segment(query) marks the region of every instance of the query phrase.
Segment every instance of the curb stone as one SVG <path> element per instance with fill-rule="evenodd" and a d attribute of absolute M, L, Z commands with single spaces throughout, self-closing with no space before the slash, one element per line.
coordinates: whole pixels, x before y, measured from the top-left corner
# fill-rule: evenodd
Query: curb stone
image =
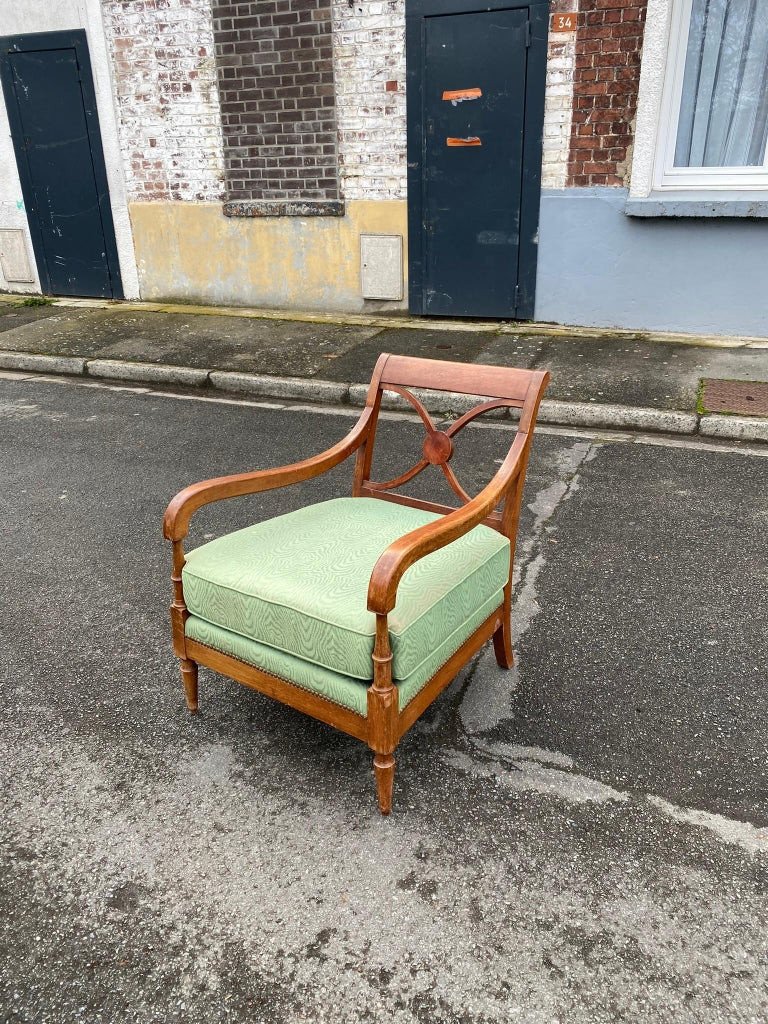
<path fill-rule="evenodd" d="M 711 414 L 702 416 L 700 423 L 700 433 L 705 436 L 750 441 L 768 442 L 768 418 L 763 418 L 728 415 Z"/>
<path fill-rule="evenodd" d="M 207 382 L 209 373 L 208 369 L 197 369 L 188 367 L 147 363 L 127 363 L 117 360 L 94 359 L 87 362 L 87 372 L 89 376 L 111 379 L 127 380 L 155 383 L 165 383 L 202 386 Z"/>
<path fill-rule="evenodd" d="M 0 368 L 6 369 L 34 371 L 44 373 L 72 375 L 84 375 L 86 363 L 85 358 L 7 351 L 0 351 Z"/>
<path fill-rule="evenodd" d="M 325 404 L 344 404 L 348 401 L 349 384 L 322 380 L 299 378 L 287 378 L 228 371 L 211 371 L 208 375 L 211 384 L 217 389 L 237 392 L 265 398 L 313 401 Z"/>
<path fill-rule="evenodd" d="M 696 434 L 698 422 L 697 414 L 682 411 L 604 404 L 550 400 L 543 400 L 539 412 L 539 420 L 545 423 L 586 427 L 627 428 L 646 431 L 682 434 Z"/>
<path fill-rule="evenodd" d="M 620 429 L 628 428 L 645 431 L 681 434 L 696 434 L 698 420 L 697 414 L 682 411 L 553 400 L 544 400 L 541 404 L 538 417 L 540 422 L 558 425 Z M 474 396 L 421 389 L 413 389 L 429 413 L 448 413 L 459 416 L 483 400 L 484 396 Z M 364 406 L 368 385 L 352 384 L 349 389 L 349 403 L 356 406 Z M 387 409 L 406 410 L 411 406 L 397 394 L 387 394 L 382 401 L 382 407 Z M 518 409 L 494 411 L 485 415 L 515 419 L 519 418 Z"/>
<path fill-rule="evenodd" d="M 364 406 L 369 384 L 349 384 L 317 379 L 280 377 L 242 372 L 199 369 L 190 367 L 111 360 L 27 353 L 0 350 L 0 369 L 93 377 L 143 383 L 166 383 L 202 387 L 209 383 L 218 390 L 241 393 L 265 399 L 302 401 L 311 404 Z M 658 433 L 704 436 L 735 440 L 768 442 L 768 419 L 712 414 L 700 417 L 694 412 L 546 399 L 540 405 L 539 418 L 541 423 L 589 428 L 628 429 Z M 424 389 L 413 389 L 431 414 L 461 415 L 483 398 Z M 382 402 L 383 408 L 401 411 L 411 410 L 410 405 L 398 395 L 390 394 Z M 493 410 L 487 417 L 518 419 L 518 410 Z"/>

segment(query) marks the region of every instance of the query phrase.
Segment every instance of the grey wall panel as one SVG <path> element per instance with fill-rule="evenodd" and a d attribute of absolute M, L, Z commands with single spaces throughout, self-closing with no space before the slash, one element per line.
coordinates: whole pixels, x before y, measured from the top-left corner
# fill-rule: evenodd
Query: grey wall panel
<path fill-rule="evenodd" d="M 768 223 L 764 220 L 717 218 L 632 218 L 623 213 L 628 196 L 625 189 L 594 188 L 586 189 L 543 190 L 541 203 L 535 319 L 590 326 L 721 334 L 768 336 Z"/>

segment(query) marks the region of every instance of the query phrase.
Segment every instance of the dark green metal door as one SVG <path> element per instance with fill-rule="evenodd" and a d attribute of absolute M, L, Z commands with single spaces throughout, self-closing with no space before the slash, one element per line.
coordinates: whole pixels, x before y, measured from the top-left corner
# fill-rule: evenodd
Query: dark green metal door
<path fill-rule="evenodd" d="M 409 206 L 419 214 L 409 220 L 411 267 L 411 307 L 414 312 L 442 316 L 511 317 L 531 314 L 536 251 L 530 247 L 531 204 L 535 205 L 538 220 L 539 191 L 530 186 L 540 175 L 540 111 L 543 106 L 543 80 L 535 82 L 541 93 L 532 99 L 530 52 L 533 39 L 531 6 L 508 6 L 500 9 L 428 15 L 420 18 L 418 39 L 410 32 L 408 58 L 420 64 L 418 79 L 409 75 L 409 137 L 419 133 L 419 138 L 409 138 Z M 527 224 L 522 207 L 529 205 Z M 410 96 L 415 80 L 417 95 Z M 410 160 L 418 145 L 417 160 Z"/>
<path fill-rule="evenodd" d="M 43 290 L 56 296 L 122 297 L 115 243 L 95 102 L 84 36 L 57 33 L 0 39 L 0 68 L 25 202 Z"/>

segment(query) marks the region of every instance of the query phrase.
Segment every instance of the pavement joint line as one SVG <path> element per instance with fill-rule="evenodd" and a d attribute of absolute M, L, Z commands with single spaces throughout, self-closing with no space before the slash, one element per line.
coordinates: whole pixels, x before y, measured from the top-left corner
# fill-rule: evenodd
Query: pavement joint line
<path fill-rule="evenodd" d="M 19 382 L 40 382 L 107 390 L 179 400 L 295 412 L 299 410 L 321 415 L 332 415 L 356 419 L 361 408 L 348 405 L 326 405 L 260 401 L 241 397 L 228 397 L 224 394 L 167 391 L 147 386 L 134 386 L 93 378 L 79 378 L 69 375 L 25 373 L 0 369 L 0 379 Z M 618 430 L 538 423 L 536 427 L 536 434 L 591 440 L 600 445 L 619 444 L 637 444 L 649 446 L 688 449 L 717 454 L 736 454 L 753 457 L 768 458 L 768 444 L 727 444 L 716 438 L 709 439 L 698 435 L 669 435 L 636 431 Z M 516 431 L 516 421 L 496 419 L 485 422 L 472 421 L 466 429 Z M 381 409 L 382 419 L 419 421 L 418 413 Z"/>
<path fill-rule="evenodd" d="M 50 304 L 56 307 L 94 309 L 113 311 L 215 316 L 373 327 L 384 329 L 439 330 L 508 335 L 545 335 L 570 338 L 601 338 L 609 335 L 624 340 L 642 340 L 652 342 L 720 348 L 768 348 L 768 338 L 756 336 L 692 334 L 683 332 L 646 330 L 605 326 L 597 327 L 540 322 L 435 320 L 405 315 L 399 316 L 283 309 L 266 307 L 213 306 L 157 301 L 55 298 Z M 0 302 L 20 306 L 29 294 L 0 294 Z"/>
<path fill-rule="evenodd" d="M 219 389 L 225 392 L 243 393 L 262 400 L 304 402 L 314 405 L 348 404 L 356 408 L 364 405 L 369 384 L 349 384 L 313 378 L 293 378 L 251 373 L 106 359 L 61 356 L 0 350 L 0 369 L 42 372 L 150 384 L 167 384 Z M 669 410 L 612 404 L 545 399 L 540 405 L 539 422 L 553 425 L 687 435 L 699 435 L 754 442 L 768 442 L 768 419 L 710 414 L 702 417 L 697 411 Z M 473 402 L 466 396 L 427 389 L 417 389 L 429 413 L 462 414 Z M 394 409 L 400 407 L 396 395 L 384 403 Z"/>

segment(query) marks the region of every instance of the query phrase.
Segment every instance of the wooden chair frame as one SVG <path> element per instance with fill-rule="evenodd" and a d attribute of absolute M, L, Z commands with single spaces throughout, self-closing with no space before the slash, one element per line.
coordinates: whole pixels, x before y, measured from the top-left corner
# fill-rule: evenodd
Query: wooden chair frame
<path fill-rule="evenodd" d="M 198 665 L 204 665 L 291 706 L 367 743 L 373 751 L 379 808 L 384 815 L 391 811 L 395 761 L 393 755 L 400 739 L 468 661 L 492 636 L 498 665 L 509 669 L 513 663 L 511 628 L 511 580 L 522 493 L 538 407 L 549 380 L 547 372 L 448 362 L 382 354 L 375 366 L 365 406 L 358 421 L 346 437 L 325 452 L 284 467 L 212 479 L 189 486 L 174 497 L 164 515 L 164 536 L 173 543 L 173 601 L 170 608 L 174 651 L 180 661 L 187 706 L 193 714 L 198 708 Z M 337 466 L 355 452 L 356 456 L 352 493 L 440 513 L 442 518 L 412 531 L 389 545 L 376 562 L 370 579 L 367 606 L 377 619 L 366 717 L 185 636 L 185 622 L 189 614 L 183 596 L 182 571 L 185 561 L 183 544 L 192 514 L 204 505 L 228 498 L 253 494 L 309 480 Z M 398 706 L 398 691 L 393 680 L 388 615 L 396 604 L 398 584 L 406 570 L 422 557 L 445 546 L 483 522 L 510 539 L 510 570 L 501 605 L 482 623 L 401 711 Z M 479 494 L 470 499 L 449 467 L 454 437 L 465 425 L 483 413 L 504 406 L 522 410 L 513 443 L 495 476 Z M 383 391 L 396 391 L 416 408 L 426 429 L 422 460 L 405 473 L 384 483 L 370 480 L 370 470 Z M 410 387 L 486 396 L 488 400 L 471 409 L 444 431 L 439 431 Z M 440 467 L 463 505 L 458 508 L 409 497 L 396 491 L 430 464 Z"/>

